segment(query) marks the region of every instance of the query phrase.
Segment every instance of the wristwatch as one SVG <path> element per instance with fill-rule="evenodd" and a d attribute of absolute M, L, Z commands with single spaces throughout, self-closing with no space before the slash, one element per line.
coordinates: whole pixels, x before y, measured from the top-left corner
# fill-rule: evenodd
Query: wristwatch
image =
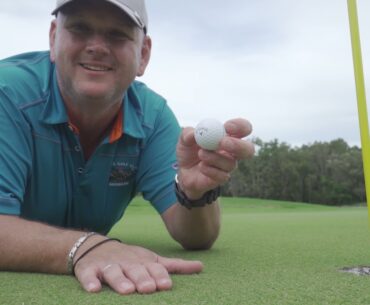
<path fill-rule="evenodd" d="M 190 210 L 190 209 L 198 207 L 204 207 L 205 205 L 213 203 L 220 195 L 221 189 L 221 187 L 218 187 L 207 192 L 200 198 L 196 200 L 192 200 L 188 198 L 184 192 L 181 189 L 178 182 L 178 176 L 176 173 L 175 180 L 175 188 L 176 196 L 178 200 L 179 203 L 185 207 Z"/>

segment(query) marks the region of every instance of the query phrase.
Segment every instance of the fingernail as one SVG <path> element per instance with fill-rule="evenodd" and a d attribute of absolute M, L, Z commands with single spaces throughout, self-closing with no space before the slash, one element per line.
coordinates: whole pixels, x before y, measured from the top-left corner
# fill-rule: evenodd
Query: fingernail
<path fill-rule="evenodd" d="M 158 281 L 159 286 L 168 288 L 172 286 L 172 281 L 169 279 L 162 279 Z"/>
<path fill-rule="evenodd" d="M 150 281 L 146 281 L 142 283 L 142 287 L 149 287 L 154 286 L 154 282 Z"/>
<path fill-rule="evenodd" d="M 150 293 L 156 290 L 156 284 L 152 281 L 144 281 L 143 284 L 142 282 L 138 288 L 138 291 L 141 293 Z"/>
<path fill-rule="evenodd" d="M 121 282 L 121 286 L 120 284 L 122 290 L 126 292 L 131 291 L 133 289 L 133 285 L 128 283 L 124 283 L 126 282 L 122 283 Z"/>
<path fill-rule="evenodd" d="M 92 283 L 89 283 L 87 286 L 87 290 L 90 292 L 92 292 L 96 290 L 97 288 L 96 284 Z"/>
<path fill-rule="evenodd" d="M 232 134 L 233 134 L 237 133 L 238 129 L 238 126 L 236 124 L 232 123 L 228 122 L 230 123 L 227 123 L 225 127 L 227 131 L 227 133 Z"/>

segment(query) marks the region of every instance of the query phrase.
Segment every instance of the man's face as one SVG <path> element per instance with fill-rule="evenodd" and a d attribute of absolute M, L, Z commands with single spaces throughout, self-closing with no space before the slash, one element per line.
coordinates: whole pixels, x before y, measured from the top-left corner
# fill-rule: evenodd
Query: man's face
<path fill-rule="evenodd" d="M 121 100 L 124 93 L 136 76 L 141 76 L 144 72 L 150 56 L 151 41 L 125 14 L 115 7 L 102 1 L 91 1 L 88 6 L 85 1 L 76 1 L 76 5 L 71 3 L 63 13 L 59 13 L 56 20 L 52 22 L 50 33 L 50 40 L 51 60 L 56 63 L 58 82 L 63 97 L 73 103 L 77 103 L 81 100 L 104 100 L 108 103 L 115 103 Z"/>

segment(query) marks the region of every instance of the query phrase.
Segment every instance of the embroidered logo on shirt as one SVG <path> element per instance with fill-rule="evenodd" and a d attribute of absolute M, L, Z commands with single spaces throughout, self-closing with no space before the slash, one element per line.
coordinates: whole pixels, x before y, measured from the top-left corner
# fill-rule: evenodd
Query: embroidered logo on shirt
<path fill-rule="evenodd" d="M 135 175 L 137 170 L 137 167 L 133 165 L 126 162 L 114 162 L 112 166 L 112 167 L 109 179 L 109 186 L 124 186 L 129 184 L 132 179 Z"/>

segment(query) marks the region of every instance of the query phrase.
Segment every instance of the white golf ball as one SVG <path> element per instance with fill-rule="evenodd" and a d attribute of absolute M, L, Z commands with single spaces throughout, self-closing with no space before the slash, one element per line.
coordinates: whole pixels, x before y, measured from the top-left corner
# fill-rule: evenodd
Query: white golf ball
<path fill-rule="evenodd" d="M 195 139 L 197 143 L 201 148 L 212 151 L 217 149 L 221 140 L 226 134 L 224 126 L 222 123 L 215 119 L 203 119 L 195 128 Z"/>

